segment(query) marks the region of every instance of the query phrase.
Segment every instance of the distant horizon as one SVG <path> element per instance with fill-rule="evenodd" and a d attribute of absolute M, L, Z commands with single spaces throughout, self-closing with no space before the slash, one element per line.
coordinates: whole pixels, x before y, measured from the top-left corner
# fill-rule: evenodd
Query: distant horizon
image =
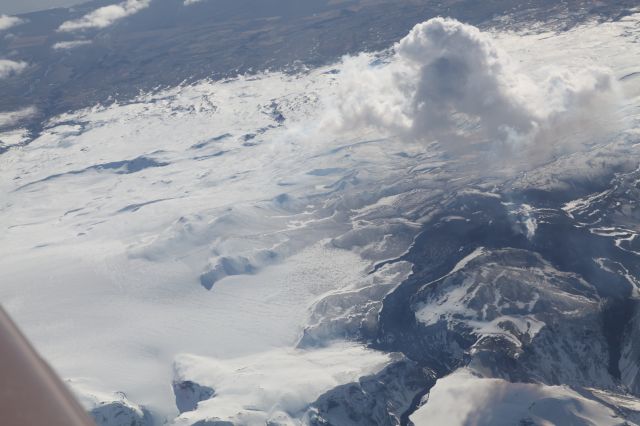
<path fill-rule="evenodd" d="M 15 15 L 45 10 L 62 7 L 67 7 L 86 2 L 88 0 L 2 0 L 0 3 L 0 14 Z"/>

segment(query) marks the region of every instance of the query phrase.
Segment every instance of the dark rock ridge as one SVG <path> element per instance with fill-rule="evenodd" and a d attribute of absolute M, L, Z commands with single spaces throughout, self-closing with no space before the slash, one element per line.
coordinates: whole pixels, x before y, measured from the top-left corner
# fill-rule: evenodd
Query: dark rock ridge
<path fill-rule="evenodd" d="M 431 387 L 435 382 L 435 374 L 428 369 L 421 368 L 418 364 L 401 356 L 395 356 L 395 360 L 379 373 L 361 378 L 358 382 L 342 385 L 320 396 L 311 406 L 306 421 L 312 426 L 336 426 L 348 424 L 390 426 L 399 424 L 403 416 L 415 403 L 416 397 L 421 398 L 423 389 Z"/>
<path fill-rule="evenodd" d="M 404 354 L 403 367 L 393 364 L 378 376 L 331 390 L 313 404 L 315 424 L 363 425 L 368 424 L 408 424 L 410 414 L 418 404 L 404 406 L 404 416 L 396 401 L 398 395 L 421 397 L 427 393 L 436 380 L 466 365 L 488 377 L 501 378 L 510 381 L 570 386 L 589 398 L 603 403 L 591 388 L 632 397 L 640 396 L 639 362 L 640 358 L 639 305 L 636 301 L 640 272 L 636 238 L 639 192 L 637 185 L 640 171 L 617 174 L 606 186 L 582 182 L 584 190 L 579 200 L 571 188 L 550 190 L 547 197 L 539 190 L 533 196 L 526 190 L 496 190 L 492 193 L 460 192 L 442 200 L 441 212 L 427 221 L 408 252 L 397 260 L 413 263 L 413 274 L 383 299 L 376 330 L 364 329 L 355 334 L 376 349 Z M 387 374 L 398 368 L 395 384 L 368 393 L 369 380 L 388 383 Z M 622 418 L 638 413 L 614 407 Z M 390 407 L 384 412 L 376 412 L 381 407 Z"/>

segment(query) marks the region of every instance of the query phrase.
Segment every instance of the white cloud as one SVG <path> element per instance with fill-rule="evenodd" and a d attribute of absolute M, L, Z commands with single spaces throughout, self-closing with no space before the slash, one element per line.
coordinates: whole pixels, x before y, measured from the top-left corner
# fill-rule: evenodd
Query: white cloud
<path fill-rule="evenodd" d="M 26 69 L 28 65 L 26 62 L 20 61 L 15 61 L 4 59 L 0 59 L 0 79 L 9 77 L 20 73 Z"/>
<path fill-rule="evenodd" d="M 31 117 L 35 115 L 37 111 L 34 107 L 27 107 L 19 110 L 13 111 L 0 112 L 0 127 L 6 127 L 14 125 L 23 120 L 27 118 Z"/>
<path fill-rule="evenodd" d="M 2 14 L 1 16 L 0 14 L 0 31 L 5 30 L 17 25 L 24 23 L 25 21 L 17 17 Z"/>
<path fill-rule="evenodd" d="M 344 59 L 341 74 L 338 78 L 339 95 L 329 102 L 334 105 L 326 115 L 325 122 L 343 128 L 366 126 L 382 129 L 414 139 L 436 140 L 452 148 L 461 142 L 490 141 L 510 150 L 526 146 L 549 145 L 611 111 L 610 105 L 616 94 L 615 79 L 609 70 L 593 67 L 577 72 L 548 67 L 545 79 L 535 79 L 518 68 L 505 52 L 498 48 L 490 36 L 473 27 L 451 19 L 435 18 L 415 26 L 408 35 L 396 44 L 386 64 L 371 65 L 371 56 L 365 55 Z"/>
<path fill-rule="evenodd" d="M 429 132 L 435 134 L 451 131 L 457 114 L 461 114 L 473 120 L 477 119 L 491 136 L 498 136 L 506 127 L 520 133 L 528 133 L 534 124 L 521 92 L 522 82 L 512 68 L 509 59 L 493 45 L 489 37 L 476 28 L 451 20 L 435 19 L 418 25 L 394 47 L 400 58 L 418 70 L 410 112 L 415 130 L 421 133 Z"/>
<path fill-rule="evenodd" d="M 117 21 L 134 14 L 148 7 L 151 0 L 127 0 L 118 4 L 101 7 L 76 20 L 67 21 L 60 25 L 57 31 L 68 32 L 81 30 L 105 28 L 113 24 Z"/>
<path fill-rule="evenodd" d="M 72 49 L 77 47 L 91 44 L 93 42 L 90 40 L 76 40 L 72 41 L 64 41 L 55 43 L 52 47 L 53 49 L 58 50 L 65 50 Z"/>
<path fill-rule="evenodd" d="M 184 0 L 184 3 L 182 3 L 186 6 L 194 4 L 203 1 L 201 0 Z"/>

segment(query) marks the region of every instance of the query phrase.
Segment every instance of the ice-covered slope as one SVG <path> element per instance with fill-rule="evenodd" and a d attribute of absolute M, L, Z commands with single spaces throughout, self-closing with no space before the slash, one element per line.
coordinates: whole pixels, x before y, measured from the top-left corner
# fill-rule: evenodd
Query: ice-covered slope
<path fill-rule="evenodd" d="M 317 109 L 320 90 L 331 90 L 335 75 L 320 69 L 301 77 L 275 74 L 218 82 L 207 82 L 142 97 L 127 105 L 100 106 L 53 119 L 39 138 L 2 156 L 3 208 L 2 263 L 5 268 L 2 300 L 63 377 L 86 381 L 107 392 L 123 391 L 131 401 L 144 405 L 161 419 L 177 415 L 171 390 L 174 357 L 183 352 L 224 359 L 293 348 L 301 336 L 310 306 L 323 295 L 357 290 L 367 284 L 388 290 L 408 273 L 405 267 L 367 277 L 370 260 L 330 243 L 330 238 L 352 230 L 352 210 L 377 201 L 388 191 L 378 183 L 379 175 L 401 180 L 404 170 L 433 155 L 397 141 L 326 137 L 318 129 L 308 128 L 307 116 Z M 417 227 L 390 212 L 378 219 L 405 233 L 385 237 L 389 244 L 368 249 L 382 257 L 395 257 L 407 247 Z M 370 373 L 385 360 L 385 354 L 371 355 L 372 365 L 355 350 L 359 374 L 348 373 L 348 352 L 335 352 L 337 373 L 336 385 Z M 358 227 L 368 224 L 363 211 Z"/>
<path fill-rule="evenodd" d="M 564 424 L 587 425 L 620 425 L 627 424 L 608 405 L 599 403 L 564 386 L 545 386 L 537 384 L 513 383 L 504 380 L 483 378 L 464 368 L 437 382 L 423 405 L 410 417 L 415 424 L 482 425 L 506 426 L 511 425 L 559 425 Z"/>
<path fill-rule="evenodd" d="M 550 398 L 555 414 L 610 421 L 613 402 L 602 406 L 567 386 L 596 387 L 621 399 L 629 389 L 633 401 L 635 379 L 621 379 L 620 371 L 633 372 L 637 338 L 631 328 L 612 333 L 600 329 L 600 321 L 622 329 L 629 318 L 606 317 L 608 302 L 629 301 L 636 293 L 634 201 L 638 134 L 638 14 L 619 22 L 585 25 L 561 34 L 485 33 L 441 18 L 419 26 L 391 52 L 347 58 L 337 65 L 296 74 L 270 73 L 193 84 L 142 95 L 128 103 L 101 105 L 52 118 L 33 141 L 22 130 L 0 135 L 9 149 L 0 156 L 0 268 L 3 272 L 0 299 L 56 370 L 77 389 L 97 418 L 108 425 L 123 410 L 138 422 L 194 424 L 198 422 L 354 424 L 420 422 L 438 408 L 426 403 L 410 417 L 435 380 L 470 363 L 487 383 L 464 373 L 435 383 L 433 399 L 449 399 L 458 381 L 482 394 L 487 387 L 520 388 L 522 399 L 495 403 L 517 405 L 517 417 L 531 400 Z M 447 127 L 422 127 L 438 107 L 448 111 Z M 453 75 L 476 79 L 472 93 L 459 92 Z M 609 189 L 614 171 L 627 189 Z M 435 82 L 450 90 L 429 90 Z M 480 76 L 467 74 L 469 69 L 482 69 Z M 508 382 L 529 381 L 537 385 L 515 385 Z"/>
<path fill-rule="evenodd" d="M 273 75 L 258 78 L 198 85 L 152 96 L 129 105 L 102 107 L 63 117 L 51 123 L 47 131 L 28 145 L 3 155 L 3 232 L 3 301 L 64 377 L 90 377 L 110 391 L 125 391 L 129 397 L 167 415 L 173 414 L 171 389 L 173 356 L 183 352 L 227 358 L 282 347 L 294 347 L 305 321 L 307 307 L 320 295 L 358 285 L 368 264 L 355 255 L 328 246 L 322 241 L 347 226 L 339 197 L 331 199 L 342 183 L 348 184 L 357 159 L 345 158 L 341 151 L 351 150 L 349 140 L 322 146 L 312 139 L 285 135 L 279 113 L 304 116 L 305 109 L 313 106 L 314 87 L 307 88 L 311 79 Z M 363 146 L 360 151 L 381 151 Z"/>

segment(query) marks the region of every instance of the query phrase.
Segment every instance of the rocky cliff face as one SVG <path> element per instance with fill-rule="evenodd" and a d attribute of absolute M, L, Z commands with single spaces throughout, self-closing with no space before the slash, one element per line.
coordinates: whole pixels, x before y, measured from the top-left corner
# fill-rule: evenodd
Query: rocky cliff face
<path fill-rule="evenodd" d="M 401 423 L 405 414 L 420 398 L 424 389 L 432 386 L 435 382 L 435 374 L 429 370 L 422 368 L 416 363 L 401 356 L 396 356 L 397 360 L 377 374 L 361 378 L 357 383 L 352 383 L 341 386 L 326 393 L 313 403 L 306 415 L 305 422 L 315 426 L 362 425 L 376 425 L 393 426 Z"/>

